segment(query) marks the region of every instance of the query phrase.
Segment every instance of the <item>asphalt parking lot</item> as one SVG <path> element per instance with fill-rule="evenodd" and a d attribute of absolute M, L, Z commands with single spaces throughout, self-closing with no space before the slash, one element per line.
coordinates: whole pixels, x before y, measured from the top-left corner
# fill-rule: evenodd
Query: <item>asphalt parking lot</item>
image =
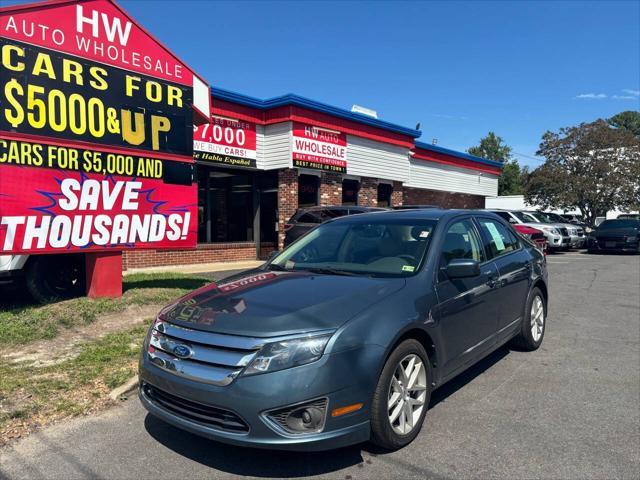
<path fill-rule="evenodd" d="M 173 428 L 147 415 L 135 398 L 95 418 L 78 419 L 44 430 L 0 451 L 0 478 L 97 478 L 155 478 L 308 477 L 335 478 L 343 480 L 381 478 L 637 478 L 640 467 L 640 256 L 620 255 L 594 255 L 573 252 L 549 256 L 551 298 L 546 338 L 540 350 L 529 354 L 504 347 L 435 393 L 421 434 L 411 445 L 395 453 L 376 452 L 369 444 L 325 453 L 285 453 L 244 449 L 219 444 Z"/>

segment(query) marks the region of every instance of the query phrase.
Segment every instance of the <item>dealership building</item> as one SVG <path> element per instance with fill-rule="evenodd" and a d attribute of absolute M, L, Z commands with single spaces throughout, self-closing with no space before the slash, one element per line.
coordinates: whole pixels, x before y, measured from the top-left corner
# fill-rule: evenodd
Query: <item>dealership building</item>
<path fill-rule="evenodd" d="M 291 94 L 264 100 L 217 88 L 212 88 L 212 122 L 194 130 L 194 153 L 198 191 L 198 242 L 196 250 L 132 250 L 123 252 L 123 269 L 228 261 L 265 259 L 271 251 L 282 248 L 286 223 L 299 207 L 347 205 L 371 206 L 436 205 L 447 208 L 484 208 L 485 197 L 497 195 L 498 176 L 501 170 L 500 163 L 418 141 L 421 131 L 380 120 L 374 116 L 342 109 Z"/>

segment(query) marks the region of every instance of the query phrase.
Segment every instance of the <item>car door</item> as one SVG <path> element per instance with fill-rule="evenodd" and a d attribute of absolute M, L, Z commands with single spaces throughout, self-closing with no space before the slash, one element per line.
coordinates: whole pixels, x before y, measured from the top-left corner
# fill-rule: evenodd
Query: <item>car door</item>
<path fill-rule="evenodd" d="M 530 253 L 523 247 L 522 243 L 507 225 L 496 219 L 481 216 L 476 218 L 482 238 L 485 251 L 491 260 L 496 264 L 499 275 L 496 287 L 498 292 L 501 309 L 499 319 L 499 330 L 503 330 L 515 324 L 521 319 L 529 290 L 531 276 L 532 260 Z"/>
<path fill-rule="evenodd" d="M 436 282 L 436 290 L 439 304 L 436 313 L 439 322 L 443 347 L 443 375 L 451 374 L 463 366 L 474 361 L 480 354 L 492 346 L 498 326 L 499 308 L 494 288 L 498 275 L 497 266 L 492 262 L 487 262 L 480 236 L 471 217 L 452 220 L 447 226 L 439 247 L 438 255 L 439 265 Z M 474 277 L 449 279 L 444 269 L 451 260 L 457 258 L 473 259 L 480 262 L 480 275 Z"/>

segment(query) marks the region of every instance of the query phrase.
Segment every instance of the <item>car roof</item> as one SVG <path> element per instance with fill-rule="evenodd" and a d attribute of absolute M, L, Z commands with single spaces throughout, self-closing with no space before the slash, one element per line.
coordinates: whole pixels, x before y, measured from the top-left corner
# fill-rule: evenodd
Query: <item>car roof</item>
<path fill-rule="evenodd" d="M 324 210 L 345 210 L 354 209 L 376 211 L 385 211 L 389 209 L 383 207 L 375 207 L 355 205 L 348 206 L 344 205 L 335 206 L 331 205 L 325 206 L 299 207 L 298 212 L 310 212 Z"/>
<path fill-rule="evenodd" d="M 427 209 L 388 210 L 373 212 L 356 216 L 342 217 L 331 220 L 332 222 L 337 221 L 355 221 L 357 220 L 364 221 L 374 215 L 378 218 L 400 219 L 415 220 L 447 220 L 459 216 L 471 214 L 472 215 L 481 215 L 498 217 L 485 210 L 448 209 L 436 208 L 431 208 Z"/>

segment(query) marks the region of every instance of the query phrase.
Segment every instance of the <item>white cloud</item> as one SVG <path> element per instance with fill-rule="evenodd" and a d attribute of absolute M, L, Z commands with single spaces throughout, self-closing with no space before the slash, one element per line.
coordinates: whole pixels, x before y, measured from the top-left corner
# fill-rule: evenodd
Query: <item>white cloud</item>
<path fill-rule="evenodd" d="M 580 99 L 594 99 L 598 100 L 599 99 L 603 99 L 607 98 L 607 95 L 603 93 L 597 93 L 599 94 L 593 93 L 586 93 L 584 94 L 580 94 L 575 97 L 575 98 Z"/>
<path fill-rule="evenodd" d="M 640 90 L 626 89 L 622 89 L 622 92 L 631 96 L 631 98 L 640 96 Z"/>
<path fill-rule="evenodd" d="M 634 100 L 638 99 L 638 97 L 633 95 L 613 95 L 612 98 L 618 100 Z"/>

